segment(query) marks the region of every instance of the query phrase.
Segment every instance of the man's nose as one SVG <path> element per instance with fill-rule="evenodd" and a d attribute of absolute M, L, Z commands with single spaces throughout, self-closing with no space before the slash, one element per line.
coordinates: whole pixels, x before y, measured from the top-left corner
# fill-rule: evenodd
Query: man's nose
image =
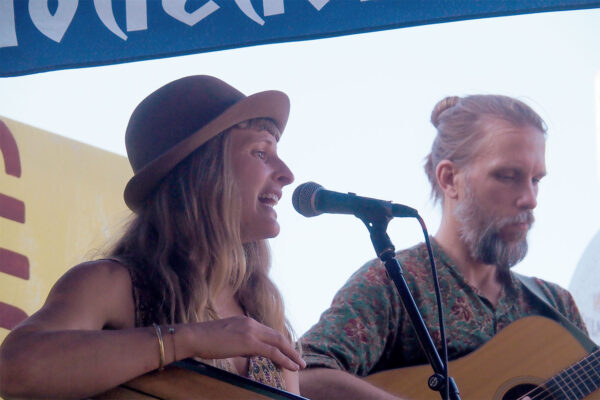
<path fill-rule="evenodd" d="M 534 209 L 537 205 L 537 195 L 538 191 L 537 184 L 533 182 L 528 183 L 524 184 L 520 191 L 519 196 L 517 200 L 517 206 L 522 209 Z"/>

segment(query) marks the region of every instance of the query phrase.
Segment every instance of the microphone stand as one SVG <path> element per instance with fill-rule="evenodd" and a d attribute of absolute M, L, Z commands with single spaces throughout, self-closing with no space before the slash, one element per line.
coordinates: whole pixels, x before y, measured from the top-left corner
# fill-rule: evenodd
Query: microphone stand
<path fill-rule="evenodd" d="M 433 369 L 434 373 L 428 380 L 428 385 L 432 390 L 440 392 L 443 400 L 446 389 L 445 379 L 447 368 L 442 361 L 429 333 L 403 275 L 402 267 L 395 257 L 395 248 L 386 232 L 391 217 L 387 215 L 387 212 L 375 209 L 357 211 L 355 216 L 363 221 L 370 233 L 371 240 L 377 255 L 384 264 L 388 274 L 395 284 L 403 304 L 410 318 L 412 325 L 416 332 L 417 337 L 426 356 Z M 448 392 L 451 400 L 460 400 L 459 391 L 452 377 L 448 379 Z"/>

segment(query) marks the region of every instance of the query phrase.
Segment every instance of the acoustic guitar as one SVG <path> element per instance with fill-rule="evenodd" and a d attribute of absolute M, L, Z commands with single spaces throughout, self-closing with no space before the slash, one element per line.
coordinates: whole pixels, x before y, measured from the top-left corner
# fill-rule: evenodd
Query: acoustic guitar
<path fill-rule="evenodd" d="M 303 397 L 278 389 L 191 359 L 187 359 L 172 364 L 160 372 L 156 371 L 144 375 L 100 395 L 94 396 L 92 400 L 148 400 L 152 399 L 173 400 L 229 400 L 238 399 L 261 400 L 273 399 L 284 400 L 308 400 Z"/>
<path fill-rule="evenodd" d="M 466 356 L 451 362 L 449 366 L 449 374 L 454 378 L 462 400 L 500 400 L 519 399 L 526 395 L 535 400 L 567 399 L 572 400 L 589 399 L 600 400 L 600 349 L 588 354 L 577 340 L 564 328 L 553 320 L 536 316 L 523 318 L 511 324 L 501 331 L 483 346 Z M 389 392 L 409 399 L 440 400 L 440 394 L 429 389 L 427 385 L 427 379 L 432 373 L 431 367 L 426 365 L 379 372 L 364 378 L 369 382 Z"/>
<path fill-rule="evenodd" d="M 535 316 L 518 320 L 507 327 L 479 349 L 462 358 L 450 362 L 449 371 L 457 384 L 462 400 L 516 400 L 528 394 L 533 400 L 575 399 L 600 400 L 600 349 L 588 355 L 580 343 L 562 326 L 550 319 Z M 190 360 L 183 360 L 159 372 L 154 372 L 141 376 L 93 399 L 99 400 L 116 399 L 147 400 L 152 399 L 196 399 L 203 400 L 258 399 L 306 399 L 302 397 L 264 385 L 208 365 Z M 427 388 L 427 381 L 432 372 L 431 366 L 424 365 L 381 372 L 368 376 L 365 380 L 389 392 L 408 399 L 425 400 L 440 400 L 440 394 Z"/>

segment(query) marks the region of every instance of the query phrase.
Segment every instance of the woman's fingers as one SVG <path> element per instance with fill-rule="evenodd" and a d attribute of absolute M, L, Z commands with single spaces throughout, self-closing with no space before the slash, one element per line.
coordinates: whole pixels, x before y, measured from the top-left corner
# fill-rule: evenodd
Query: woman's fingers
<path fill-rule="evenodd" d="M 305 367 L 305 363 L 289 341 L 280 333 L 248 317 L 239 316 L 203 323 L 195 324 L 196 339 L 195 341 L 198 345 L 197 356 L 204 358 L 213 358 L 217 359 L 241 356 L 263 356 L 269 358 L 277 365 L 294 371 Z"/>
<path fill-rule="evenodd" d="M 266 354 L 265 357 L 269 358 L 272 362 L 279 366 L 292 371 L 297 371 L 301 368 L 299 364 L 283 353 L 276 347 L 270 346 L 267 345 L 264 352 Z"/>
<path fill-rule="evenodd" d="M 268 327 L 263 327 L 267 329 L 267 336 L 264 341 L 271 346 L 273 353 L 269 358 L 274 362 L 288 369 L 295 371 L 306 366 L 304 361 L 292 345 L 284 336 Z M 289 360 L 291 363 L 282 360 Z"/>

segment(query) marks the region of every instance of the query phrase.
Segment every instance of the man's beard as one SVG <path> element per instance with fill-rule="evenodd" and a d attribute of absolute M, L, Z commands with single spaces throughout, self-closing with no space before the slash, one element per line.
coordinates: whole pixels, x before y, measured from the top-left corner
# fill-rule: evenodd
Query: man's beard
<path fill-rule="evenodd" d="M 460 224 L 459 231 L 460 238 L 466 245 L 473 259 L 483 263 L 495 265 L 506 271 L 524 258 L 527 253 L 528 247 L 526 236 L 527 232 L 522 235 L 523 237 L 508 242 L 501 237 L 500 231 L 507 225 L 518 223 L 528 223 L 530 228 L 534 221 L 532 210 L 524 211 L 514 217 L 498 217 L 483 209 L 479 206 L 470 187 L 467 186 L 465 199 L 456 207 L 455 215 Z"/>

